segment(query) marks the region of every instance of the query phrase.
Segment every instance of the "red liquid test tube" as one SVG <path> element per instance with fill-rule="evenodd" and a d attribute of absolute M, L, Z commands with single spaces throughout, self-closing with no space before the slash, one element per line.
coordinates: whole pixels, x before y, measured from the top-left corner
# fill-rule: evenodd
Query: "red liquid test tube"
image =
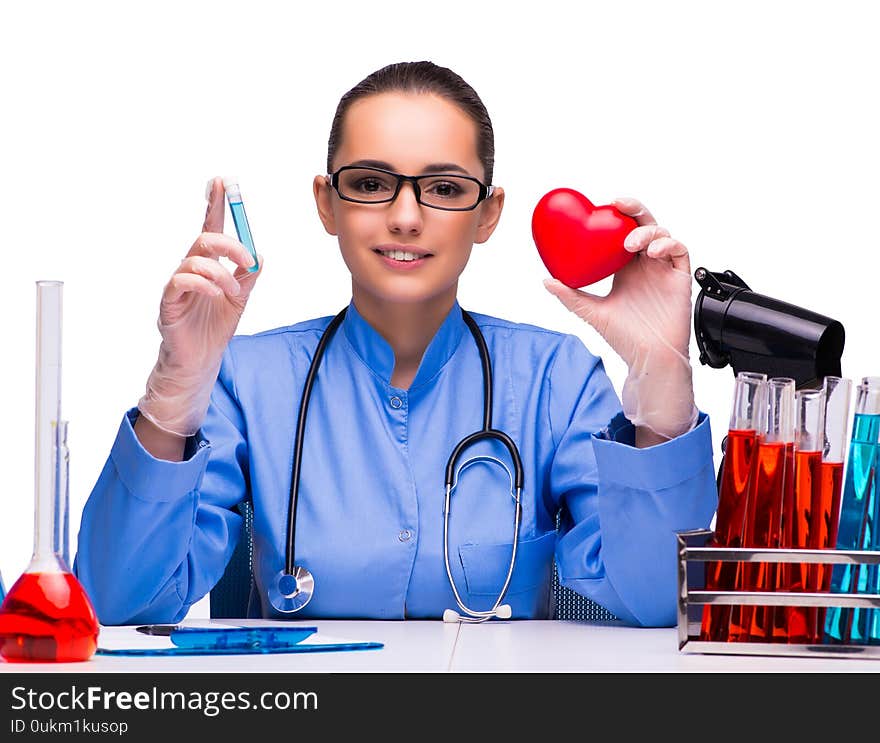
<path fill-rule="evenodd" d="M 744 527 L 743 546 L 755 548 L 778 547 L 780 542 L 783 504 L 787 497 L 786 491 L 794 487 L 794 410 L 795 380 L 790 378 L 774 377 L 767 381 L 767 416 L 766 433 L 758 443 L 755 466 Z M 729 633 L 731 641 L 772 641 L 773 606 L 742 606 L 738 617 L 733 611 Z M 777 564 L 762 562 L 743 562 L 737 576 L 736 590 L 755 591 L 775 591 Z"/>
<path fill-rule="evenodd" d="M 728 547 L 741 547 L 753 456 L 758 440 L 758 430 L 762 430 L 766 403 L 766 374 L 740 372 L 735 381 L 733 404 L 720 474 L 719 497 L 714 535 L 709 546 Z M 700 639 L 708 641 L 727 641 L 732 606 L 727 605 L 706 605 L 703 610 Z M 733 590 L 738 563 L 717 561 L 706 564 L 706 590 Z"/>
<path fill-rule="evenodd" d="M 823 452 L 815 484 L 808 543 L 810 549 L 836 549 L 844 474 L 844 464 L 849 440 L 848 427 L 850 412 L 852 380 L 829 375 L 823 381 L 825 411 L 824 416 Z M 832 565 L 813 563 L 808 568 L 808 591 L 830 593 Z M 814 629 L 809 641 L 813 643 L 821 643 L 825 623 L 826 607 L 812 608 L 810 626 Z"/>
<path fill-rule="evenodd" d="M 824 439 L 824 417 L 825 409 L 824 388 L 797 390 L 795 394 L 795 412 L 796 424 L 793 487 L 785 489 L 782 513 L 782 522 L 779 547 L 804 549 L 809 547 L 809 531 L 815 492 L 818 488 L 819 475 Z M 805 643 L 815 635 L 815 616 L 806 606 L 785 606 L 775 608 L 772 640 L 776 642 Z M 808 588 L 808 563 L 777 563 L 776 590 L 786 592 L 805 592 Z"/>

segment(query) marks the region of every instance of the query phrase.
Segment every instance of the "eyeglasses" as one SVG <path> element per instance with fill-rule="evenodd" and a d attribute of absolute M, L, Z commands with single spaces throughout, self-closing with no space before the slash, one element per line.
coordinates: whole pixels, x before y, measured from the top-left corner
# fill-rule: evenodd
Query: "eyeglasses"
<path fill-rule="evenodd" d="M 418 203 L 431 208 L 453 211 L 473 210 L 482 201 L 492 196 L 494 192 L 494 186 L 484 184 L 474 177 L 443 173 L 415 176 L 408 176 L 373 167 L 343 166 L 334 173 L 326 175 L 330 184 L 343 200 L 358 203 L 385 203 L 395 201 L 404 181 L 411 183 Z"/>

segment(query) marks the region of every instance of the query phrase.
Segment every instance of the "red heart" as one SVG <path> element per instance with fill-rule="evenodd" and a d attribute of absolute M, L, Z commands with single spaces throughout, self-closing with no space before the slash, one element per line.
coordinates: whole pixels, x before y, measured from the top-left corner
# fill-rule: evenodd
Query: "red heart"
<path fill-rule="evenodd" d="M 596 282 L 616 272 L 629 262 L 635 254 L 623 248 L 625 237 L 638 225 L 636 221 L 611 205 L 595 206 L 582 194 L 570 188 L 557 188 L 544 195 L 534 209 L 532 220 L 532 234 L 539 254 L 551 275 L 571 288 L 583 287 Z"/>

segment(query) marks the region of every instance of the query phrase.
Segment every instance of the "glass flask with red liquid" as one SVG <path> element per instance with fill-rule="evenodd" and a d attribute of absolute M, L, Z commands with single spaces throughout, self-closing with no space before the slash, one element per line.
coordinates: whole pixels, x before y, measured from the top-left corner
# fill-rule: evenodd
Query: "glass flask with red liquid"
<path fill-rule="evenodd" d="M 767 406 L 766 431 L 754 454 L 755 464 L 743 531 L 743 546 L 753 548 L 780 547 L 783 503 L 792 496 L 786 493 L 794 487 L 794 447 L 795 429 L 794 422 L 795 380 L 790 378 L 774 377 L 767 380 Z M 747 606 L 738 607 L 740 611 L 731 613 L 729 640 L 771 642 L 774 611 L 772 606 Z M 736 590 L 755 591 L 774 591 L 776 586 L 777 564 L 764 562 L 740 563 L 735 586 Z"/>
<path fill-rule="evenodd" d="M 67 423 L 61 420 L 61 318 L 63 281 L 37 281 L 37 331 L 34 552 L 26 570 L 10 588 L 0 607 L 0 655 L 9 662 L 69 662 L 89 660 L 96 650 L 99 627 L 94 609 L 83 588 L 68 566 L 68 478 Z"/>
<path fill-rule="evenodd" d="M 766 374 L 739 371 L 735 381 L 733 404 L 721 467 L 718 504 L 714 534 L 709 546 L 735 548 L 742 547 L 743 531 L 754 452 L 758 441 L 758 431 L 763 431 L 763 417 L 766 411 Z M 727 641 L 732 606 L 714 605 L 704 605 L 701 628 L 701 639 L 707 641 Z M 734 589 L 737 563 L 717 561 L 706 563 L 706 591 L 730 591 Z"/>

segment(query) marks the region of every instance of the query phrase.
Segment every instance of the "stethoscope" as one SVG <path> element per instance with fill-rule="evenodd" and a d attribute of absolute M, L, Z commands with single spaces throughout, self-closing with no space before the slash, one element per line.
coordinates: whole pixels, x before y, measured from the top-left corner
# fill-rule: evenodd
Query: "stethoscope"
<path fill-rule="evenodd" d="M 468 312 L 462 310 L 462 316 L 476 342 L 481 360 L 483 384 L 483 428 L 463 438 L 455 447 L 447 462 L 445 476 L 444 525 L 444 560 L 447 576 L 460 612 L 448 608 L 443 615 L 443 621 L 483 622 L 491 618 L 506 619 L 511 617 L 511 606 L 502 603 L 511 581 L 516 559 L 522 508 L 521 497 L 524 476 L 520 455 L 515 443 L 506 433 L 492 428 L 492 368 L 485 340 L 476 323 Z M 448 538 L 451 498 L 463 469 L 477 462 L 496 463 L 506 470 L 510 480 L 510 494 L 515 503 L 513 540 L 509 565 L 503 585 L 491 609 L 481 611 L 472 609 L 465 604 L 458 590 L 450 567 Z M 304 432 L 310 397 L 321 360 L 327 345 L 345 317 L 347 307 L 333 318 L 320 339 L 308 371 L 300 403 L 296 429 L 289 500 L 284 569 L 277 574 L 268 589 L 268 596 L 273 608 L 282 613 L 293 613 L 303 608 L 312 598 L 314 591 L 314 577 L 304 566 L 295 564 L 294 546 L 296 523 L 296 510 L 301 470 Z M 475 456 L 465 462 L 456 473 L 455 467 L 458 460 L 469 447 L 480 441 L 489 439 L 499 441 L 506 447 L 513 462 L 514 474 L 497 458 L 486 455 Z"/>

